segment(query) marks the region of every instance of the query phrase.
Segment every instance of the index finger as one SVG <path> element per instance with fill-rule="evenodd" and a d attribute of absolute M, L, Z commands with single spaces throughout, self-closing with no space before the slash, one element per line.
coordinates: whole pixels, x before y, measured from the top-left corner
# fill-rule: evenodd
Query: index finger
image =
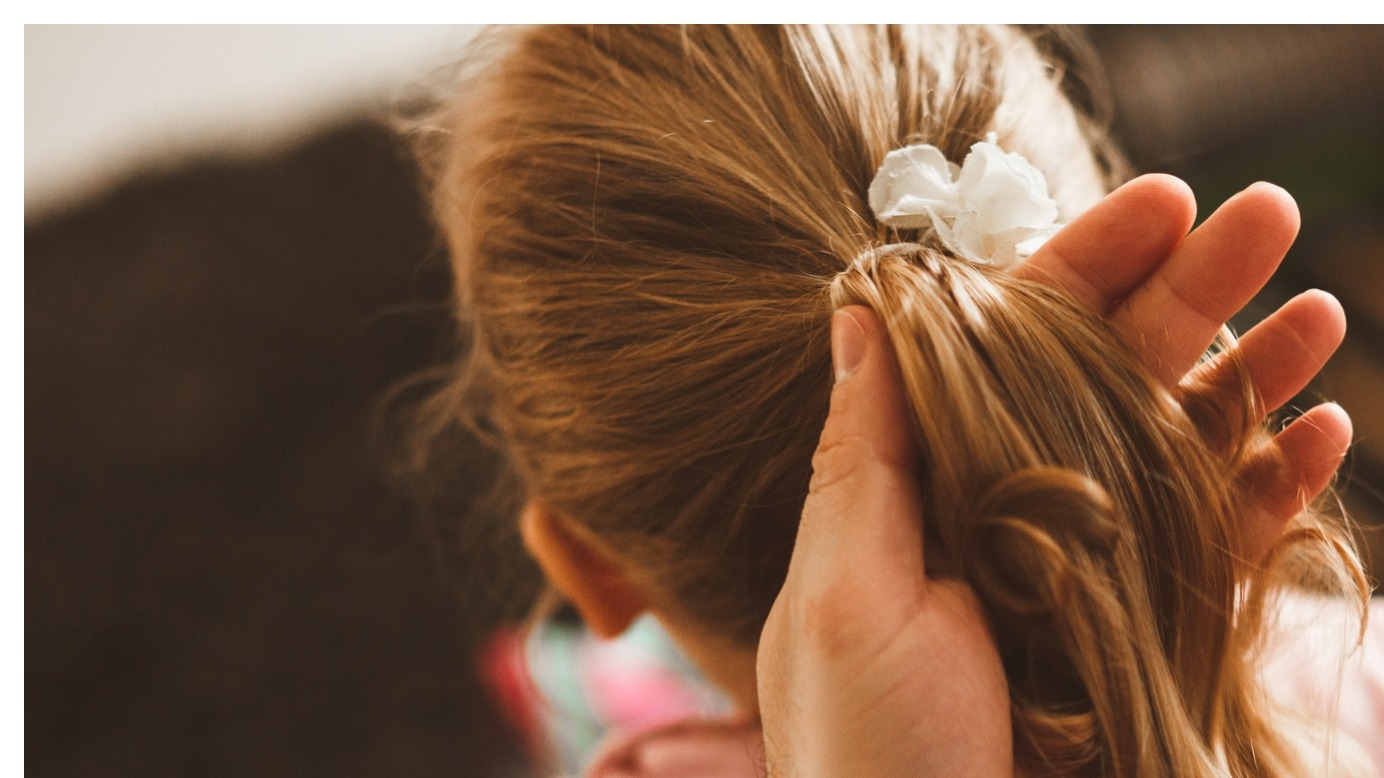
<path fill-rule="evenodd" d="M 1196 203 L 1189 186 L 1171 175 L 1148 174 L 1134 179 L 1115 190 L 1048 240 L 1033 256 L 1013 269 L 1016 276 L 1042 282 L 1067 292 L 1081 303 L 1105 316 L 1160 269 L 1189 231 L 1195 219 Z"/>

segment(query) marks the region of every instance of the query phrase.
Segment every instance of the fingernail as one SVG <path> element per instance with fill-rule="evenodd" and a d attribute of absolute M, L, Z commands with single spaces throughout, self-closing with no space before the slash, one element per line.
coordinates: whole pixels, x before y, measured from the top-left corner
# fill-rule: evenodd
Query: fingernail
<path fill-rule="evenodd" d="M 839 383 L 851 375 L 858 367 L 863 357 L 865 349 L 865 335 L 863 329 L 855 317 L 844 311 L 838 311 L 833 315 L 831 337 L 831 341 L 835 374 L 835 382 Z"/>

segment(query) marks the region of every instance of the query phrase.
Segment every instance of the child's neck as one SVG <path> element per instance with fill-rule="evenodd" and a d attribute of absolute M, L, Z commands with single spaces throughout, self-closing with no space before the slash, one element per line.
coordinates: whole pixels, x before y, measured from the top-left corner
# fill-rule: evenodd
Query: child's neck
<path fill-rule="evenodd" d="M 745 646 L 711 634 L 680 619 L 656 612 L 657 618 L 679 647 L 707 678 L 728 696 L 735 706 L 737 713 L 754 719 L 758 718 L 756 651 L 753 646 Z"/>

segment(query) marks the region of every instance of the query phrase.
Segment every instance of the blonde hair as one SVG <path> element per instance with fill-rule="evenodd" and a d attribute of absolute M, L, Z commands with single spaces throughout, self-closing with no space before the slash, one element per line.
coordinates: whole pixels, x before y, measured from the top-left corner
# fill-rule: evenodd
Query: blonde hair
<path fill-rule="evenodd" d="M 1018 752 L 1024 762 L 1058 774 L 1171 775 L 1295 775 L 1303 766 L 1264 700 L 1250 660 L 1264 629 L 1264 597 L 1309 567 L 1334 572 L 1330 585 L 1363 598 L 1358 569 L 1340 527 L 1309 513 L 1263 571 L 1241 558 L 1237 518 L 1242 494 L 1228 475 L 1264 434 L 1250 423 L 1210 436 L 1177 406 L 1098 319 L 1058 292 L 954 259 L 915 231 L 886 229 L 869 212 L 866 188 L 886 152 L 909 143 L 930 142 L 955 162 L 989 132 L 1043 170 L 1065 221 L 1094 203 L 1119 171 L 1118 154 L 1063 92 L 1065 73 L 1022 34 L 1007 28 L 888 27 L 536 28 L 501 32 L 486 43 L 496 49 L 469 89 L 418 125 L 438 220 L 450 242 L 468 354 L 431 408 L 439 430 L 462 419 L 503 447 L 524 489 L 581 523 L 641 573 L 661 605 L 751 646 L 783 579 L 830 390 L 829 319 L 835 306 L 869 304 L 888 324 L 915 413 L 930 534 L 948 569 L 974 585 L 994 620 L 1011 685 Z M 872 255 L 872 246 L 924 240 L 906 251 Z"/>

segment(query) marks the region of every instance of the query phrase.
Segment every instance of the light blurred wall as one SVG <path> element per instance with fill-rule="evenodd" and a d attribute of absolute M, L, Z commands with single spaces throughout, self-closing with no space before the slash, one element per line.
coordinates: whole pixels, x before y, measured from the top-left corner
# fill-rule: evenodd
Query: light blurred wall
<path fill-rule="evenodd" d="M 283 145 L 328 121 L 354 111 L 385 108 L 405 85 L 454 60 L 478 28 L 471 26 L 28 26 L 25 30 L 25 218 L 31 218 L 87 195 L 138 167 L 169 164 L 191 153 L 268 149 Z"/>

